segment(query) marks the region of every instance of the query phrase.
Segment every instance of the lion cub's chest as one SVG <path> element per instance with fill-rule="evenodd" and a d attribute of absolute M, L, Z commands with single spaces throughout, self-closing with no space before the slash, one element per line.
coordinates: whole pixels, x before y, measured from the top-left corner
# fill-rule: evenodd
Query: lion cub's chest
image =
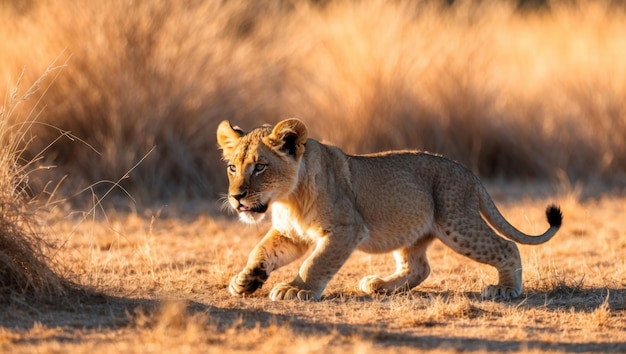
<path fill-rule="evenodd" d="M 320 228 L 312 224 L 315 217 L 314 213 L 309 213 L 305 215 L 297 213 L 289 206 L 278 202 L 272 203 L 272 226 L 277 230 L 286 235 L 295 235 L 312 241 L 316 240 L 321 236 L 322 232 Z"/>
<path fill-rule="evenodd" d="M 364 222 L 357 222 L 337 225 L 330 223 L 319 223 L 319 216 L 316 211 L 311 211 L 305 215 L 296 212 L 287 205 L 280 203 L 274 203 L 272 207 L 272 220 L 273 228 L 280 232 L 287 237 L 297 237 L 309 242 L 317 242 L 330 237 L 336 242 L 349 244 L 360 245 L 368 249 L 370 232 Z"/>

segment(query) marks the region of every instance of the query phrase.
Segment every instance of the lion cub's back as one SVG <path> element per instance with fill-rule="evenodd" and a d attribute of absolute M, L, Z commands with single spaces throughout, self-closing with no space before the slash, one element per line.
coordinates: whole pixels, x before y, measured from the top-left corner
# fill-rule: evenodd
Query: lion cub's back
<path fill-rule="evenodd" d="M 472 179 L 473 175 L 466 169 L 457 163 L 444 157 L 426 152 L 412 151 L 391 151 L 379 153 L 363 155 L 349 156 L 349 164 L 353 183 L 360 184 L 366 188 L 374 185 L 389 186 L 383 191 L 387 191 L 392 185 L 408 187 L 408 184 L 421 186 L 425 189 L 432 189 L 432 183 L 440 179 L 455 179 L 459 180 Z"/>
<path fill-rule="evenodd" d="M 468 183 L 472 183 L 473 175 L 460 165 L 446 158 L 428 153 L 411 151 L 402 151 L 398 152 L 388 152 L 368 155 L 350 156 L 349 161 L 352 185 L 356 198 L 357 207 L 364 218 L 373 237 L 402 237 L 422 233 L 432 226 L 436 205 L 441 196 L 457 188 L 466 188 Z"/>

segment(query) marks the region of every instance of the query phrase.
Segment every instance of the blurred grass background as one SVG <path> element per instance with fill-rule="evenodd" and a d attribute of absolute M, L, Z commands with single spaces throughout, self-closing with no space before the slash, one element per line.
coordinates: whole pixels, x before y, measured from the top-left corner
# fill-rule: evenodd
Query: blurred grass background
<path fill-rule="evenodd" d="M 0 0 L 0 92 L 6 100 L 23 70 L 20 87 L 30 87 L 53 62 L 62 67 L 54 82 L 41 83 L 43 98 L 26 101 L 10 118 L 18 122 L 36 119 L 25 139 L 24 161 L 28 161 L 45 149 L 44 158 L 31 165 L 55 167 L 33 173 L 29 182 L 33 194 L 68 196 L 99 181 L 92 189 L 100 195 L 130 170 L 130 177 L 120 183 L 142 206 L 176 198 L 213 200 L 226 190 L 226 175 L 215 142 L 215 128 L 225 118 L 245 129 L 294 116 L 307 122 L 312 137 L 332 143 L 352 154 L 406 148 L 438 152 L 461 162 L 483 178 L 536 179 L 559 183 L 595 180 L 622 186 L 626 180 L 626 10 L 610 1 L 547 2 L 536 6 L 504 1 L 318 1 L 292 0 L 274 1 L 214 0 L 92 1 Z M 154 151 L 132 169 L 154 147 Z"/>

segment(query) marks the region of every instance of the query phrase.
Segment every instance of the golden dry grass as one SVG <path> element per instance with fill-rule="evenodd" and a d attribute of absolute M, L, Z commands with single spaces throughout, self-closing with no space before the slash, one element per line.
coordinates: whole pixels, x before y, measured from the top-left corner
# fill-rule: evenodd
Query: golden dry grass
<path fill-rule="evenodd" d="M 387 352 L 414 351 L 626 352 L 626 236 L 621 223 L 626 203 L 623 187 L 626 166 L 625 96 L 626 92 L 626 14 L 623 7 L 605 2 L 551 3 L 548 11 L 517 11 L 513 3 L 457 1 L 452 7 L 433 1 L 339 1 L 320 6 L 307 1 L 114 1 L 0 1 L 0 77 L 8 86 L 0 86 L 5 102 L 0 118 L 0 268 L 6 298 L 0 305 L 0 351 L 13 353 L 104 352 Z M 564 228 L 554 240 L 537 247 L 521 247 L 525 290 L 521 299 L 510 302 L 481 301 L 480 288 L 495 281 L 495 270 L 460 257 L 437 242 L 430 250 L 431 277 L 408 295 L 365 297 L 357 288 L 358 279 L 371 273 L 387 273 L 393 269 L 391 257 L 355 253 L 329 286 L 321 303 L 269 302 L 268 293 L 275 281 L 290 280 L 297 271 L 297 263 L 277 271 L 262 290 L 245 300 L 229 297 L 226 287 L 268 225 L 241 226 L 215 209 L 216 194 L 225 191 L 225 174 L 214 139 L 216 124 L 225 117 L 244 127 L 274 121 L 293 115 L 306 121 L 314 138 L 328 140 L 353 153 L 395 148 L 418 148 L 443 153 L 460 161 L 484 177 L 540 178 L 526 184 L 504 180 L 487 184 L 506 217 L 525 232 L 538 233 L 545 228 L 542 211 L 547 203 L 559 202 L 565 214 Z M 107 194 L 125 188 L 138 203 Z M 26 73 L 16 91 L 11 91 L 24 66 Z M 101 199 L 114 202 L 103 207 Z"/>
<path fill-rule="evenodd" d="M 626 210 L 624 197 L 605 195 L 583 201 L 575 191 L 553 195 L 549 198 L 511 198 L 516 192 L 541 190 L 541 186 L 489 185 L 505 216 L 523 231 L 537 232 L 545 228 L 542 211 L 546 203 L 555 200 L 560 202 L 566 217 L 564 226 L 557 237 L 543 246 L 521 246 L 525 291 L 519 300 L 508 302 L 482 301 L 479 294 L 482 287 L 496 280 L 495 271 L 456 254 L 437 241 L 428 252 L 433 274 L 410 294 L 372 297 L 363 295 L 356 287 L 360 278 L 371 273 L 385 273 L 394 270 L 391 255 L 375 256 L 355 253 L 332 281 L 320 302 L 273 302 L 267 297 L 273 283 L 296 276 L 298 263 L 275 272 L 263 289 L 246 299 L 232 298 L 227 291 L 227 282 L 244 264 L 249 251 L 262 235 L 268 225 L 250 226 L 193 212 L 168 216 L 166 211 L 144 215 L 108 213 L 107 218 L 86 221 L 77 226 L 76 219 L 50 214 L 48 233 L 51 242 L 63 246 L 56 249 L 58 260 L 67 266 L 64 277 L 104 294 L 78 296 L 72 301 L 35 305 L 18 304 L 1 315 L 0 348 L 14 352 L 137 352 L 293 352 L 366 352 L 414 350 L 425 351 L 618 352 L 626 349 L 626 240 L 620 218 Z"/>
<path fill-rule="evenodd" d="M 623 102 L 626 98 L 626 44 L 621 34 L 626 31 L 625 9 L 608 1 L 550 2 L 549 9 L 519 12 L 513 2 L 456 1 L 452 7 L 437 1 L 335 1 L 322 6 L 308 1 L 129 1 L 110 2 L 38 0 L 0 3 L 0 53 L 0 79 L 15 78 L 25 65 L 31 82 L 58 56 L 68 65 L 42 100 L 46 108 L 38 119 L 59 129 L 36 125 L 37 139 L 26 152 L 33 155 L 59 135 L 58 129 L 69 131 L 92 146 L 62 138 L 47 152 L 45 164 L 57 166 L 31 188 L 42 190 L 46 181 L 68 176 L 60 188 L 70 194 L 98 181 L 116 181 L 155 146 L 155 151 L 122 182 L 141 205 L 173 197 L 216 197 L 226 186 L 213 135 L 218 122 L 229 118 L 245 128 L 294 116 L 307 121 L 315 138 L 329 140 L 352 153 L 402 148 L 427 149 L 456 159 L 485 177 L 502 176 L 520 178 L 539 177 L 562 182 L 599 179 L 622 183 L 626 168 L 626 122 Z M 111 185 L 99 182 L 98 194 Z"/>
<path fill-rule="evenodd" d="M 17 86 L 11 93 L 0 108 L 0 301 L 6 303 L 42 300 L 48 297 L 63 295 L 71 289 L 71 284 L 54 272 L 51 268 L 55 261 L 46 254 L 46 241 L 41 237 L 36 210 L 33 205 L 29 205 L 27 195 L 30 165 L 33 161 L 22 161 L 22 155 L 28 142 L 30 123 L 14 123 L 10 118 L 15 111 L 41 88 L 39 80 L 21 96 L 17 94 Z M 42 76 L 42 81 L 51 73 L 48 69 Z"/>

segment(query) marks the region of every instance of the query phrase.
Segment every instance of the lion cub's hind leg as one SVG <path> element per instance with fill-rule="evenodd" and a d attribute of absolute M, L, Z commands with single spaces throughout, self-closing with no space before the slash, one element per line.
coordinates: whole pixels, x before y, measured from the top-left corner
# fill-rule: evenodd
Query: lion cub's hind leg
<path fill-rule="evenodd" d="M 439 237 L 442 242 L 458 253 L 468 257 L 478 262 L 494 266 L 498 270 L 499 280 L 497 285 L 489 285 L 484 289 L 482 294 L 484 298 L 498 300 L 517 298 L 522 293 L 522 268 L 519 250 L 514 242 L 506 240 L 497 235 L 485 222 L 477 212 L 462 216 L 462 222 L 455 223 L 452 219 L 439 223 Z M 453 225 L 463 225 L 463 229 L 458 229 Z"/>
<path fill-rule="evenodd" d="M 426 254 L 426 250 L 434 238 L 431 234 L 420 239 L 415 245 L 398 250 L 394 252 L 394 257 L 396 261 L 396 271 L 392 274 L 383 278 L 374 275 L 363 278 L 359 284 L 361 290 L 368 294 L 390 294 L 408 291 L 421 283 L 427 278 L 430 273 L 430 268 Z"/>

